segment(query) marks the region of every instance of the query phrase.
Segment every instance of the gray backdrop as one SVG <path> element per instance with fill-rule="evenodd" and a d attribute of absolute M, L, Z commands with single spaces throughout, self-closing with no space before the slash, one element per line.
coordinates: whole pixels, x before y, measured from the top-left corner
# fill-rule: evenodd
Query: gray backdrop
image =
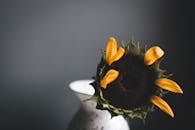
<path fill-rule="evenodd" d="M 183 46 L 183 42 L 190 39 L 190 34 L 182 33 L 187 31 L 190 23 L 186 22 L 188 12 L 181 8 L 188 9 L 188 5 L 171 3 L 160 0 L 145 1 L 143 0 L 102 1 L 92 0 L 85 1 L 65 0 L 4 0 L 0 0 L 0 7 L 0 77 L 0 129 L 5 130 L 11 129 L 14 130 L 18 129 L 33 130 L 65 130 L 74 115 L 79 108 L 80 104 L 78 100 L 75 96 L 68 88 L 68 84 L 74 80 L 91 78 L 96 73 L 96 66 L 100 59 L 101 49 L 104 48 L 106 40 L 110 36 L 116 37 L 118 41 L 124 40 L 127 43 L 132 37 L 142 43 L 153 44 L 159 45 L 166 50 L 165 60 L 163 65 L 170 71 L 174 73 L 173 78 L 179 82 L 184 90 L 186 96 L 174 95 L 170 95 L 168 101 L 173 108 L 176 116 L 173 120 L 159 110 L 149 115 L 145 126 L 138 122 L 134 122 L 131 126 L 135 129 L 174 129 L 182 127 L 190 124 L 182 122 L 184 117 L 194 120 L 195 108 L 192 101 L 190 109 L 185 108 L 187 104 L 185 100 L 191 98 L 190 91 L 184 87 L 195 87 L 190 83 L 191 79 L 186 76 L 187 72 L 191 73 L 194 71 L 186 71 L 187 67 L 186 64 L 191 64 L 184 58 L 191 56 L 190 48 L 187 41 Z M 188 110 L 191 116 L 186 116 L 185 111 Z M 182 47 L 189 47 L 185 49 Z"/>

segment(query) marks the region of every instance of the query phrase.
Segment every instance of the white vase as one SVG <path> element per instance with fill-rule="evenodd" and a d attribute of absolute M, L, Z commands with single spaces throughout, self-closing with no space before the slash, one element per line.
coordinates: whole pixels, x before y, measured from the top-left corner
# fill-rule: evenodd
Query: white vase
<path fill-rule="evenodd" d="M 110 113 L 106 110 L 100 110 L 96 109 L 96 102 L 89 100 L 88 100 L 94 93 L 95 92 L 93 87 L 89 84 L 94 81 L 90 79 L 91 80 L 85 79 L 87 80 L 80 80 L 72 81 L 69 85 L 69 87 L 72 91 L 79 99 L 81 102 L 81 106 L 80 108 L 71 121 L 69 125 L 68 130 L 130 130 L 130 128 L 128 122 L 121 116 L 116 116 L 112 118 L 111 117 Z"/>

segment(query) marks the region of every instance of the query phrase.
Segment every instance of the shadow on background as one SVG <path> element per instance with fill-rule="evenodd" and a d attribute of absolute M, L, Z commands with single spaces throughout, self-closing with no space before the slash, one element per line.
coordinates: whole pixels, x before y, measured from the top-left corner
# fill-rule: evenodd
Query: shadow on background
<path fill-rule="evenodd" d="M 175 130 L 179 128 L 195 128 L 191 122 L 195 120 L 194 85 L 194 78 L 193 47 L 193 12 L 191 3 L 176 1 L 175 3 L 161 0 L 153 0 L 149 2 L 132 0 L 116 1 L 88 1 L 44 0 L 25 0 L 11 1 L 1 0 L 0 3 L 0 88 L 0 129 L 5 130 L 17 129 L 34 130 L 65 130 L 73 116 L 79 109 L 80 104 L 77 98 L 68 90 L 68 83 L 73 80 L 89 78 L 95 74 L 96 66 L 100 59 L 100 49 L 105 47 L 105 42 L 109 36 L 115 36 L 119 41 L 124 40 L 127 42 L 132 36 L 141 43 L 154 44 L 160 45 L 165 51 L 165 56 L 162 66 L 174 74 L 172 78 L 178 82 L 184 91 L 184 95 L 170 94 L 166 100 L 174 110 L 175 118 L 172 119 L 157 109 L 154 113 L 149 114 L 145 125 L 137 121 L 132 122 L 132 130 L 140 130 L 144 129 L 151 130 Z"/>

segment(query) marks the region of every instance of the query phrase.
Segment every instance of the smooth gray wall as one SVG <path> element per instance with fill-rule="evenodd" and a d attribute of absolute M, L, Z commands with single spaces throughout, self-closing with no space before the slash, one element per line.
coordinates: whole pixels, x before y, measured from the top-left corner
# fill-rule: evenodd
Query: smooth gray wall
<path fill-rule="evenodd" d="M 118 41 L 124 40 L 127 42 L 133 37 L 142 43 L 153 44 L 158 44 L 164 47 L 168 47 L 164 45 L 167 29 L 165 23 L 169 17 L 167 17 L 167 5 L 162 0 L 142 1 L 138 0 L 106 1 L 91 0 L 87 1 L 47 0 L 12 0 L 0 2 L 1 19 L 0 24 L 1 44 L 0 51 L 1 57 L 0 70 L 1 75 L 0 100 L 1 104 L 0 111 L 0 127 L 4 130 L 8 129 L 43 130 L 65 130 L 75 112 L 79 109 L 80 104 L 78 100 L 68 88 L 68 84 L 73 80 L 90 78 L 96 73 L 96 66 L 100 59 L 101 49 L 104 48 L 106 40 L 110 36 L 115 36 Z M 159 126 L 155 125 L 155 128 L 162 128 Z"/>

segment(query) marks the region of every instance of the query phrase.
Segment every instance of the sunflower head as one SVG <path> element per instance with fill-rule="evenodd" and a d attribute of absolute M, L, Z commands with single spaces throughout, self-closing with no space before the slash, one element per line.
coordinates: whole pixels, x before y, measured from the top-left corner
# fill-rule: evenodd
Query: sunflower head
<path fill-rule="evenodd" d="M 132 40 L 127 44 L 121 44 L 121 46 L 118 46 L 115 37 L 110 37 L 107 42 L 105 49 L 102 54 L 101 60 L 97 67 L 97 70 L 94 82 L 90 84 L 92 84 L 95 89 L 95 93 L 93 97 L 97 103 L 96 109 L 107 110 L 110 112 L 112 116 L 121 115 L 125 118 L 129 120 L 135 118 L 139 118 L 144 120 L 149 112 L 153 111 L 155 106 L 159 108 L 164 112 L 174 118 L 174 114 L 170 106 L 162 98 L 169 92 L 180 93 L 184 93 L 183 92 L 179 85 L 173 80 L 169 79 L 170 75 L 164 70 L 160 68 L 160 63 L 165 52 L 158 46 L 154 46 L 148 49 L 146 46 L 140 47 L 138 42 Z"/>

